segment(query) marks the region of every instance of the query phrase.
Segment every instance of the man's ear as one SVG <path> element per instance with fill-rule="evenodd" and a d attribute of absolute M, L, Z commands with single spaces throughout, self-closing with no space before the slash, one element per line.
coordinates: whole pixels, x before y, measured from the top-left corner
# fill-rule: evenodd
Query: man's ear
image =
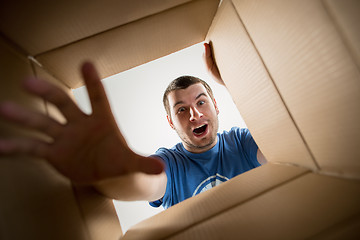
<path fill-rule="evenodd" d="M 213 98 L 213 101 L 217 114 L 219 114 L 219 111 L 215 98 Z"/>
<path fill-rule="evenodd" d="M 167 114 L 167 119 L 169 124 L 172 129 L 176 129 L 175 128 L 172 121 L 170 116 L 168 115 Z"/>

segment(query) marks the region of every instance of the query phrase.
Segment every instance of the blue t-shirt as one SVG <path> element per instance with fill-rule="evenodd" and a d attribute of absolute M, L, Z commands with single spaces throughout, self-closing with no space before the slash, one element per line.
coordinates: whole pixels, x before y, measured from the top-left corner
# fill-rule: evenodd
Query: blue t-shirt
<path fill-rule="evenodd" d="M 152 157 L 158 157 L 164 161 L 165 165 L 165 170 L 167 177 L 167 182 L 166 191 L 162 199 L 150 203 L 151 206 L 158 207 L 162 204 L 165 209 L 169 207 L 209 189 L 240 174 L 259 166 L 257 159 L 257 152 L 258 148 L 251 135 L 248 129 L 235 127 L 228 132 L 226 131 L 217 134 L 218 138 L 217 144 L 209 150 L 203 153 L 191 153 L 184 148 L 182 143 L 179 143 L 170 149 L 160 148 Z"/>

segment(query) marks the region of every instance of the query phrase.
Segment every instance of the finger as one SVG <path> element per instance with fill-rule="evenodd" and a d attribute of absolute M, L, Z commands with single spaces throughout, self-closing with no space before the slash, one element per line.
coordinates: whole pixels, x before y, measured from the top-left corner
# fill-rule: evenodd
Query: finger
<path fill-rule="evenodd" d="M 83 114 L 82 112 L 69 96 L 63 90 L 56 86 L 46 81 L 35 78 L 27 78 L 24 83 L 25 88 L 32 93 L 37 95 L 43 98 L 43 99 L 52 103 L 59 109 L 67 120 L 71 121 L 80 118 Z"/>
<path fill-rule="evenodd" d="M 208 70 L 209 71 L 211 71 L 212 68 L 214 63 L 212 57 L 211 49 L 209 44 L 208 43 L 204 43 L 204 48 L 203 59 Z"/>
<path fill-rule="evenodd" d="M 205 47 L 204 56 L 207 58 L 211 57 L 211 53 L 210 44 L 208 43 L 204 43 L 204 49 Z"/>
<path fill-rule="evenodd" d="M 0 155 L 13 155 L 24 154 L 29 155 L 33 157 L 47 158 L 50 147 L 47 143 L 34 139 L 26 138 L 23 138 L 19 139 L 0 139 Z"/>
<path fill-rule="evenodd" d="M 0 105 L 0 115 L 6 119 L 12 122 L 31 129 L 35 129 L 53 138 L 57 137 L 61 130 L 62 125 L 51 118 L 39 113 L 31 111 L 14 103 L 10 102 L 5 102 Z"/>
<path fill-rule="evenodd" d="M 203 56 L 204 61 L 209 72 L 217 83 L 222 84 L 220 85 L 225 85 L 224 81 L 223 81 L 217 66 L 214 60 L 212 52 L 211 45 L 208 43 L 204 43 L 204 46 L 205 50 Z"/>
<path fill-rule="evenodd" d="M 99 76 L 93 64 L 89 62 L 85 62 L 82 66 L 81 70 L 88 92 L 90 100 L 92 107 L 93 114 L 101 114 L 105 112 L 111 112 L 110 107 L 106 94 L 105 90 L 102 84 Z"/>

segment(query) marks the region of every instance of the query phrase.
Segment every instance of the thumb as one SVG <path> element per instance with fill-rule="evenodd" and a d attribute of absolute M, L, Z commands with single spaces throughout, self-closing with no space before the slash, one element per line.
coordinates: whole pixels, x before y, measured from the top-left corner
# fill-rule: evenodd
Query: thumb
<path fill-rule="evenodd" d="M 211 57 L 211 52 L 210 45 L 211 44 L 207 43 L 202 44 L 204 45 L 204 50 L 203 55 L 206 59 L 207 58 Z"/>

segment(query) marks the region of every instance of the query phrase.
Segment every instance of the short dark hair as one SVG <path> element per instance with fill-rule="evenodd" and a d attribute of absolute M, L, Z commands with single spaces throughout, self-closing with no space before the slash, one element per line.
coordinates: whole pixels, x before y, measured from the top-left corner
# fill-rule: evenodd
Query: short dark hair
<path fill-rule="evenodd" d="M 199 78 L 192 76 L 180 76 L 172 81 L 168 86 L 165 91 L 163 97 L 163 104 L 166 111 L 169 116 L 170 116 L 170 108 L 168 98 L 168 94 L 174 90 L 185 89 L 192 85 L 199 83 L 200 83 L 206 88 L 207 92 L 212 99 L 213 102 L 214 96 L 212 91 L 209 85 L 203 80 Z"/>

